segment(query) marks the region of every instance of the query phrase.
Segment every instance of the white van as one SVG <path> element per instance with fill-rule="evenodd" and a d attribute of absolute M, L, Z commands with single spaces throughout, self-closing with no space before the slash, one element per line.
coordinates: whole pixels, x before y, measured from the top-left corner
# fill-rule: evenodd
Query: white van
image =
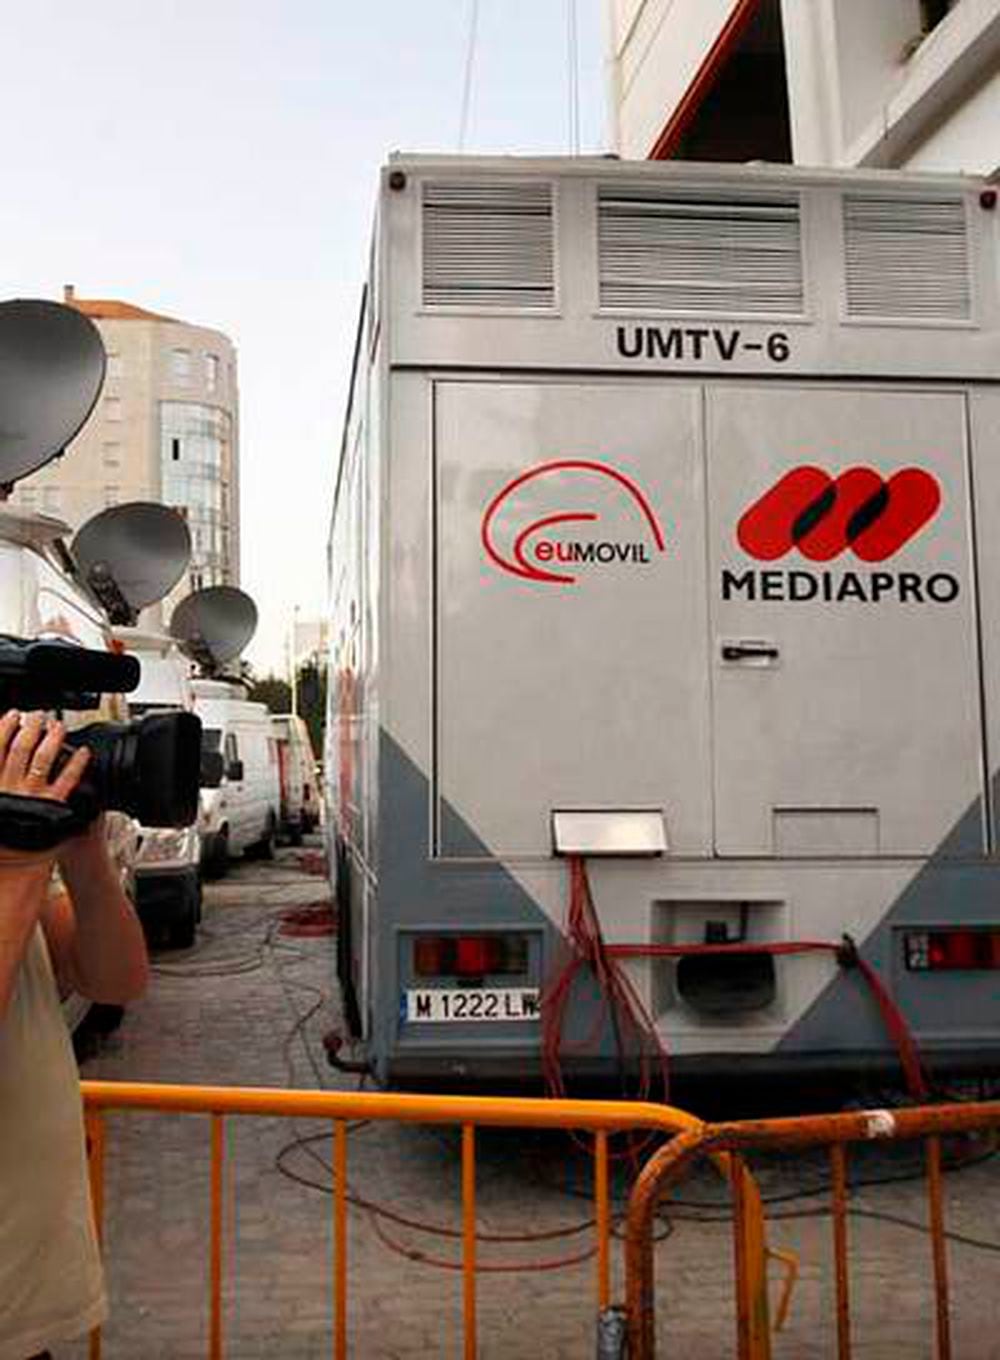
<path fill-rule="evenodd" d="M 141 920 L 150 942 L 165 942 L 180 947 L 191 947 L 202 912 L 200 824 L 184 828 L 139 828 L 140 841 L 136 869 L 136 905 Z M 155 711 L 193 711 L 194 701 L 189 663 L 174 640 L 162 634 L 123 627 L 114 630 L 116 639 L 141 662 L 141 676 L 138 688 L 128 697 L 129 711 L 136 717 Z"/>
<path fill-rule="evenodd" d="M 195 679 L 192 683 L 195 711 L 202 721 L 204 750 L 223 754 L 224 772 L 219 788 L 202 788 L 202 863 L 207 873 L 224 874 L 229 858 L 248 851 L 266 859 L 272 857 L 279 824 L 280 792 L 276 743 L 266 705 L 248 701 L 240 684 L 220 680 Z"/>
<path fill-rule="evenodd" d="M 69 526 L 52 518 L 26 513 L 7 505 L 0 505 L 0 634 L 29 639 L 65 638 L 91 649 L 106 649 L 110 640 L 109 629 L 99 608 L 62 570 L 58 544 L 70 536 Z M 127 892 L 134 897 L 134 866 L 136 847 L 136 824 L 122 813 L 109 814 L 109 840 Z M 65 721 L 72 728 L 100 719 L 121 721 L 127 718 L 123 695 L 106 696 L 99 711 L 65 713 Z M 62 998 L 63 1010 L 71 1031 L 78 1026 L 91 1008 L 87 1000 L 72 993 Z"/>
<path fill-rule="evenodd" d="M 271 722 L 277 745 L 281 799 L 279 823 L 279 832 L 295 845 L 300 844 L 303 836 L 319 825 L 320 807 L 316 764 L 308 729 L 304 720 L 296 714 L 272 715 Z"/>

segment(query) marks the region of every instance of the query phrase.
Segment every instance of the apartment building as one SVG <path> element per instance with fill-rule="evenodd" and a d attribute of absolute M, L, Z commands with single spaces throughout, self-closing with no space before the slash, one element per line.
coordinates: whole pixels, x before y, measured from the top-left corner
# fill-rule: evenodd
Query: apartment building
<path fill-rule="evenodd" d="M 189 577 L 174 594 L 213 584 L 238 584 L 240 575 L 238 393 L 235 349 L 226 335 L 121 301 L 82 299 L 67 285 L 63 300 L 92 319 L 100 330 L 107 353 L 107 373 L 102 395 L 89 422 L 62 457 L 18 484 L 13 503 L 62 518 L 75 528 L 104 507 L 131 500 L 156 500 L 178 508 L 187 517 L 193 548 Z"/>
<path fill-rule="evenodd" d="M 625 158 L 680 158 L 714 161 L 762 160 L 832 167 L 882 167 L 992 175 L 1000 170 L 1000 0 L 608 0 L 615 150 Z"/>

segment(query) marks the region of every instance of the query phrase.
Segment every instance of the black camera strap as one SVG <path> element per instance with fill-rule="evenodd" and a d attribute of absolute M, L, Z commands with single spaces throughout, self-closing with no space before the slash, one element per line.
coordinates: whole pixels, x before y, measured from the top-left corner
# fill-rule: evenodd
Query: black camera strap
<path fill-rule="evenodd" d="M 10 849 L 26 851 L 43 851 L 52 849 L 64 840 L 82 831 L 88 823 L 73 808 L 60 801 L 4 793 L 0 793 L 0 846 Z"/>

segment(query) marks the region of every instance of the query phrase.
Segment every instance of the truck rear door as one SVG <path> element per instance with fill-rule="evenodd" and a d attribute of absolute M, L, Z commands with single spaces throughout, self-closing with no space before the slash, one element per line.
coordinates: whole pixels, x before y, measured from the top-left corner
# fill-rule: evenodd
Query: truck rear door
<path fill-rule="evenodd" d="M 437 848 L 442 856 L 551 855 L 553 808 L 662 808 L 670 846 L 678 854 L 709 855 L 712 840 L 702 409 L 701 392 L 695 385 L 625 382 L 448 380 L 435 383 L 436 570 L 437 606 L 435 625 Z"/>
<path fill-rule="evenodd" d="M 716 853 L 723 855 L 926 855 L 935 851 L 984 790 L 977 614 L 964 396 L 946 392 L 768 386 L 713 389 L 706 396 Z M 983 848 L 981 825 L 975 818 L 971 843 L 947 850 L 973 853 Z"/>

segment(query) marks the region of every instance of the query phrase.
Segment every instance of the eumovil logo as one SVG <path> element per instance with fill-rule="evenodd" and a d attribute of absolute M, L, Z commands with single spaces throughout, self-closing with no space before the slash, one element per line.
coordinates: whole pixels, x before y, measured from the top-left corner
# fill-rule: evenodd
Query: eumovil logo
<path fill-rule="evenodd" d="M 666 537 L 644 489 L 631 477 L 607 463 L 585 459 L 560 459 L 532 466 L 504 485 L 489 502 L 481 520 L 481 540 L 488 559 L 502 572 L 536 583 L 574 585 L 579 581 L 581 572 L 618 567 L 642 568 L 651 564 L 657 555 L 666 551 Z M 609 516 L 600 510 L 573 505 L 576 494 L 585 492 L 588 505 L 593 505 L 595 488 L 602 492 L 597 501 L 626 511 L 630 526 L 626 535 L 620 530 L 621 514 L 616 515 L 615 527 L 601 532 Z M 532 493 L 546 492 L 545 499 L 553 504 L 546 514 L 536 513 L 541 496 Z"/>

